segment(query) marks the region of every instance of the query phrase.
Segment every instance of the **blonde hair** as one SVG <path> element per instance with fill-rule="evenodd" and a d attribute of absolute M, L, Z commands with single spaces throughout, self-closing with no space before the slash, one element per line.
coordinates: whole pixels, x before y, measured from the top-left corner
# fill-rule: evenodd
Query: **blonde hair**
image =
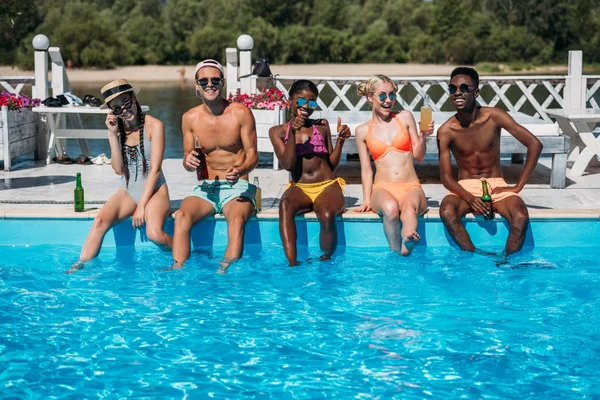
<path fill-rule="evenodd" d="M 379 74 L 370 77 L 367 81 L 359 84 L 357 89 L 359 96 L 366 96 L 373 95 L 375 92 L 375 87 L 380 83 L 390 83 L 393 87 L 396 93 L 398 89 L 398 85 L 394 82 L 386 75 Z"/>

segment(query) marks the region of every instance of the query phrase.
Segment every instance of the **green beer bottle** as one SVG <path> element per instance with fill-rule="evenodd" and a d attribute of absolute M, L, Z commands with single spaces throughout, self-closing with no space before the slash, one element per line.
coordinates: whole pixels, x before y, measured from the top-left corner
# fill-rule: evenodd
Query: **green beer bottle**
<path fill-rule="evenodd" d="M 82 186 L 81 179 L 81 173 L 78 172 L 76 176 L 76 186 L 74 192 L 74 211 L 77 212 L 82 212 L 85 210 L 84 203 L 84 190 Z"/>
<path fill-rule="evenodd" d="M 482 180 L 482 194 L 483 192 L 481 199 L 482 201 L 489 204 L 490 211 L 489 213 L 484 215 L 484 219 L 487 220 L 493 220 L 494 218 L 494 213 L 492 207 L 492 198 L 490 194 L 489 195 L 488 185 L 486 180 Z"/>

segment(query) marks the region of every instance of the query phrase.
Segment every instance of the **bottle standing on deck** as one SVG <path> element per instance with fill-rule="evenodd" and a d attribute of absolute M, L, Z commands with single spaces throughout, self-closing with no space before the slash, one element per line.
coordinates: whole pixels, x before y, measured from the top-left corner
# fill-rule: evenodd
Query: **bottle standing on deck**
<path fill-rule="evenodd" d="M 430 107 L 429 96 L 425 94 L 423 105 L 420 110 L 420 120 L 419 124 L 420 128 L 420 131 L 427 131 L 428 127 L 432 120 L 432 108 Z"/>
<path fill-rule="evenodd" d="M 259 185 L 259 178 L 254 176 L 253 185 L 256 186 L 255 200 L 255 203 L 257 211 L 261 211 L 262 209 L 262 191 Z"/>
<path fill-rule="evenodd" d="M 77 212 L 82 212 L 85 210 L 84 201 L 84 190 L 82 186 L 81 177 L 81 173 L 78 172 L 76 175 L 76 186 L 74 192 L 74 211 Z"/>
<path fill-rule="evenodd" d="M 208 170 L 206 161 L 206 157 L 200 144 L 198 136 L 194 136 L 194 147 L 197 154 L 196 158 L 197 157 L 200 162 L 200 164 L 196 169 L 197 181 L 201 181 L 208 178 Z"/>
<path fill-rule="evenodd" d="M 493 220 L 495 216 L 493 211 L 492 204 L 492 198 L 489 192 L 488 188 L 488 184 L 486 180 L 482 180 L 482 195 L 481 200 L 485 203 L 489 205 L 489 209 L 490 211 L 489 213 L 484 215 L 484 219 L 487 220 Z"/>

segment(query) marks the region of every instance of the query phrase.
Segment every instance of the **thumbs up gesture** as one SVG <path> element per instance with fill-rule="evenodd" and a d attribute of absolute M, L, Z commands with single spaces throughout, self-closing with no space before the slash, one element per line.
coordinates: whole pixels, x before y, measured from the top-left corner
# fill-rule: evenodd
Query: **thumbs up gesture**
<path fill-rule="evenodd" d="M 351 133 L 350 128 L 346 125 L 342 125 L 341 119 L 339 116 L 337 119 L 337 127 L 338 139 L 344 140 L 350 137 Z"/>
<path fill-rule="evenodd" d="M 298 131 L 303 127 L 304 127 L 306 120 L 307 117 L 304 116 L 300 110 L 298 110 L 296 115 L 292 118 L 291 123 L 291 129 L 292 133 L 296 133 Z"/>

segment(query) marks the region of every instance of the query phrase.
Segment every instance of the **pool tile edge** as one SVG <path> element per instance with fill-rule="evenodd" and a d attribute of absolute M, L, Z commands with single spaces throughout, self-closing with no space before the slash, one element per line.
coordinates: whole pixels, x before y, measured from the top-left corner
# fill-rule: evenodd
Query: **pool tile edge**
<path fill-rule="evenodd" d="M 92 209 L 82 212 L 75 212 L 69 209 L 29 208 L 0 208 L 0 219 L 34 219 L 38 218 L 49 219 L 76 219 L 93 220 L 98 213 L 100 209 Z M 529 209 L 530 219 L 534 220 L 549 219 L 593 219 L 600 220 L 600 208 L 598 209 Z M 364 213 L 356 213 L 354 209 L 350 209 L 342 215 L 341 219 L 347 221 L 361 221 L 380 220 L 379 216 L 372 212 Z M 274 209 L 269 209 L 259 213 L 256 218 L 260 220 L 279 220 L 278 210 Z M 419 219 L 425 221 L 440 221 L 439 208 L 431 208 Z M 309 220 L 317 220 L 316 216 L 313 212 L 309 212 L 299 218 Z M 464 219 L 468 221 L 477 220 L 472 214 L 468 214 Z M 216 215 L 214 219 L 225 219 L 220 215 Z M 497 221 L 502 220 L 498 216 Z"/>

